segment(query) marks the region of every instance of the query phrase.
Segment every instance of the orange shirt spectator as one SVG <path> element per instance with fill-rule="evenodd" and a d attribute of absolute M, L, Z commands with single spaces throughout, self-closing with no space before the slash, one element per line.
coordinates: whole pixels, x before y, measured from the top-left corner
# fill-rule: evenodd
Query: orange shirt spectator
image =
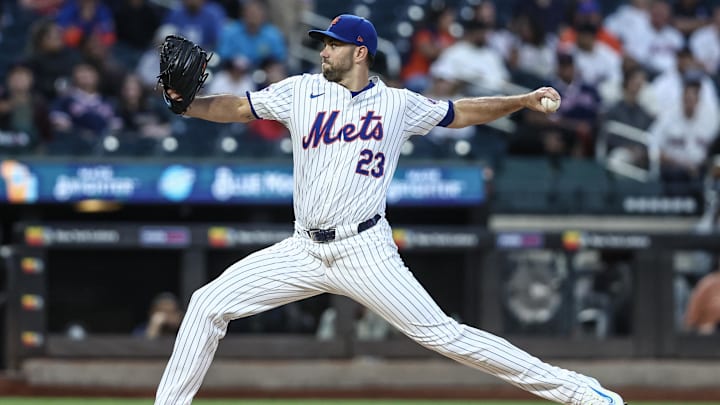
<path fill-rule="evenodd" d="M 602 27 L 599 27 L 596 36 L 596 41 L 604 43 L 620 54 L 622 53 L 622 44 L 616 36 L 606 29 Z M 577 38 L 577 29 L 569 27 L 562 31 L 559 40 L 561 49 L 571 49 L 574 44 L 576 44 Z"/>
<path fill-rule="evenodd" d="M 572 49 L 577 40 L 577 29 L 575 28 L 586 24 L 590 24 L 599 27 L 596 36 L 596 40 L 607 45 L 619 54 L 622 54 L 622 42 L 611 32 L 603 27 L 603 16 L 600 3 L 596 0 L 578 0 L 571 18 L 572 22 L 570 26 L 560 31 L 559 40 L 559 48 L 566 51 Z"/>
<path fill-rule="evenodd" d="M 403 67 L 401 73 L 401 78 L 405 85 L 412 90 L 420 92 L 424 91 L 429 83 L 428 77 L 430 66 L 442 51 L 454 43 L 456 39 L 450 32 L 450 27 L 455 21 L 455 14 L 453 9 L 446 9 L 438 12 L 434 17 L 430 17 L 430 26 L 420 29 L 414 34 L 411 52 L 406 63 Z M 418 81 L 416 85 L 412 85 L 413 81 Z"/>
<path fill-rule="evenodd" d="M 407 63 L 402 70 L 401 78 L 405 79 L 416 74 L 427 74 L 431 63 L 437 56 L 434 51 L 436 49 L 443 49 L 451 45 L 455 42 L 455 38 L 447 32 L 442 32 L 436 33 L 426 29 L 417 33 L 413 41 L 413 46 L 414 50 L 411 53 Z"/>
<path fill-rule="evenodd" d="M 98 0 L 70 0 L 59 10 L 56 21 L 63 30 L 63 37 L 66 44 L 71 47 L 76 48 L 80 47 L 85 39 L 93 35 L 98 35 L 104 45 L 108 46 L 113 45 L 116 39 L 113 16 L 109 8 Z"/>

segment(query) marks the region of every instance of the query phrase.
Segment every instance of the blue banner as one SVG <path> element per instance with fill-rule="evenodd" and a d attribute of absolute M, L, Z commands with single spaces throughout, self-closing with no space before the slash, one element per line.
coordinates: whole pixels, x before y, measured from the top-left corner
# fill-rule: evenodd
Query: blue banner
<path fill-rule="evenodd" d="M 290 164 L 264 163 L 225 164 L 217 163 L 168 164 L 132 161 L 107 163 L 90 162 L 86 163 L 70 162 L 0 160 L 0 203 L 22 204 L 43 203 L 63 203 L 91 199 L 137 203 L 180 203 L 239 204 L 289 204 L 292 200 L 293 185 L 292 168 Z M 388 205 L 476 205 L 486 200 L 481 166 L 439 166 L 423 165 L 399 167 L 388 191 Z"/>

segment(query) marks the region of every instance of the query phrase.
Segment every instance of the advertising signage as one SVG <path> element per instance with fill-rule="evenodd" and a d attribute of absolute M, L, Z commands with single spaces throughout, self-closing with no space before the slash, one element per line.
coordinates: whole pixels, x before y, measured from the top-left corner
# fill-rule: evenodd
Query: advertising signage
<path fill-rule="evenodd" d="M 264 163 L 228 164 L 208 163 L 114 162 L 110 163 L 96 162 L 81 163 L 75 162 L 0 160 L 0 203 L 21 204 L 46 203 L 62 203 L 93 199 L 142 204 L 183 203 L 220 204 L 291 204 L 293 189 L 292 164 Z M 481 204 L 486 200 L 481 166 L 440 166 L 422 165 L 398 167 L 388 192 L 388 205 L 436 205 L 467 206 Z"/>

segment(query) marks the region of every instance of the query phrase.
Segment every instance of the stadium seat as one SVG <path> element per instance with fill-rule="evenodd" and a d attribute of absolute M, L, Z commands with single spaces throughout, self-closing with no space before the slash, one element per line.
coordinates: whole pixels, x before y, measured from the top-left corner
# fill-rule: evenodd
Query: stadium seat
<path fill-rule="evenodd" d="M 64 133 L 58 132 L 53 135 L 53 139 L 49 142 L 47 144 L 45 148 L 45 154 L 52 156 L 90 156 L 94 154 L 98 147 L 98 140 L 93 140 L 86 137 L 82 137 L 72 133 Z"/>
<path fill-rule="evenodd" d="M 562 209 L 571 212 L 602 213 L 609 211 L 609 186 L 608 175 L 605 168 L 593 160 L 568 158 L 561 161 L 558 173 L 559 175 L 557 185 L 558 206 Z"/>
<path fill-rule="evenodd" d="M 216 151 L 216 144 L 218 136 L 222 129 L 222 124 L 196 119 L 187 119 L 181 118 L 173 121 L 173 135 L 177 142 L 177 148 L 166 148 L 174 143 L 168 140 L 164 145 L 165 140 L 160 143 L 158 152 L 162 155 L 183 156 L 206 157 L 213 156 Z"/>
<path fill-rule="evenodd" d="M 482 160 L 488 162 L 492 167 L 496 168 L 500 165 L 502 160 L 506 157 L 508 145 L 508 139 L 506 134 L 496 129 L 486 126 L 478 126 L 475 136 L 470 140 L 473 150 L 473 156 L 475 160 Z"/>
<path fill-rule="evenodd" d="M 421 136 L 413 136 L 403 146 L 402 155 L 402 159 L 415 160 L 430 160 L 445 157 L 440 146 L 432 142 L 425 137 Z"/>
<path fill-rule="evenodd" d="M 138 142 L 139 138 L 136 133 L 120 132 L 122 133 L 107 135 L 101 139 L 97 148 L 97 154 L 101 156 L 108 156 L 129 157 L 136 156 L 138 152 Z"/>
<path fill-rule="evenodd" d="M 557 207 L 553 205 L 554 194 L 558 175 L 546 157 L 526 157 L 524 158 L 507 158 L 498 166 L 493 184 L 493 209 L 498 212 L 516 213 L 520 212 L 533 213 L 548 213 L 557 211 Z"/>

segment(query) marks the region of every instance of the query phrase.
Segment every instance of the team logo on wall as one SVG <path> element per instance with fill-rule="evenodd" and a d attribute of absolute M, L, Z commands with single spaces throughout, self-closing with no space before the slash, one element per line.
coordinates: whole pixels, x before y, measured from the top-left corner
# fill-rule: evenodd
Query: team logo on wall
<path fill-rule="evenodd" d="M 40 310 L 44 308 L 44 299 L 42 296 L 33 294 L 23 294 L 21 298 L 21 305 L 23 310 L 28 311 L 36 311 Z"/>
<path fill-rule="evenodd" d="M 44 270 L 44 264 L 42 260 L 37 258 L 31 257 L 23 257 L 20 262 L 21 271 L 25 274 L 41 274 Z"/>
<path fill-rule="evenodd" d="M 229 237 L 229 229 L 225 227 L 211 227 L 208 231 L 208 242 L 210 246 L 215 247 L 228 247 L 230 242 Z"/>
<path fill-rule="evenodd" d="M 173 165 L 166 168 L 161 175 L 159 180 L 158 187 L 159 192 L 168 200 L 178 202 L 187 199 L 191 194 L 196 178 L 196 171 L 190 168 L 180 165 Z"/>
<path fill-rule="evenodd" d="M 38 198 L 38 179 L 30 170 L 27 166 L 19 162 L 12 160 L 8 160 L 0 162 L 0 177 L 4 180 L 8 202 L 13 203 L 30 203 L 35 202 Z"/>
<path fill-rule="evenodd" d="M 419 230 L 395 229 L 393 232 L 393 238 L 399 249 L 422 248 L 448 248 L 463 249 L 474 248 L 479 245 L 479 236 L 474 232 L 467 232 L 444 230 Z"/>
<path fill-rule="evenodd" d="M 403 229 L 393 229 L 392 234 L 394 242 L 395 242 L 399 249 L 403 249 L 407 244 L 407 232 Z"/>
<path fill-rule="evenodd" d="M 100 228 L 51 227 L 33 226 L 28 226 L 25 230 L 24 234 L 25 238 L 25 243 L 29 246 L 71 245 L 102 244 L 114 244 L 120 242 L 120 231 L 116 229 Z"/>
<path fill-rule="evenodd" d="M 44 338 L 43 334 L 33 331 L 23 331 L 21 334 L 21 341 L 22 345 L 26 347 L 33 348 L 41 346 L 44 342 Z"/>
<path fill-rule="evenodd" d="M 643 249 L 647 248 L 652 244 L 649 235 L 635 234 L 613 234 L 585 232 L 571 231 L 565 231 L 562 237 L 563 247 L 569 251 L 574 251 L 581 248 L 602 249 Z"/>
<path fill-rule="evenodd" d="M 563 246 L 566 250 L 573 251 L 577 250 L 580 246 L 582 237 L 581 233 L 577 231 L 565 231 L 562 236 L 562 242 Z"/>
<path fill-rule="evenodd" d="M 38 226 L 30 226 L 25 229 L 25 243 L 30 246 L 41 246 L 45 245 L 45 228 Z"/>

